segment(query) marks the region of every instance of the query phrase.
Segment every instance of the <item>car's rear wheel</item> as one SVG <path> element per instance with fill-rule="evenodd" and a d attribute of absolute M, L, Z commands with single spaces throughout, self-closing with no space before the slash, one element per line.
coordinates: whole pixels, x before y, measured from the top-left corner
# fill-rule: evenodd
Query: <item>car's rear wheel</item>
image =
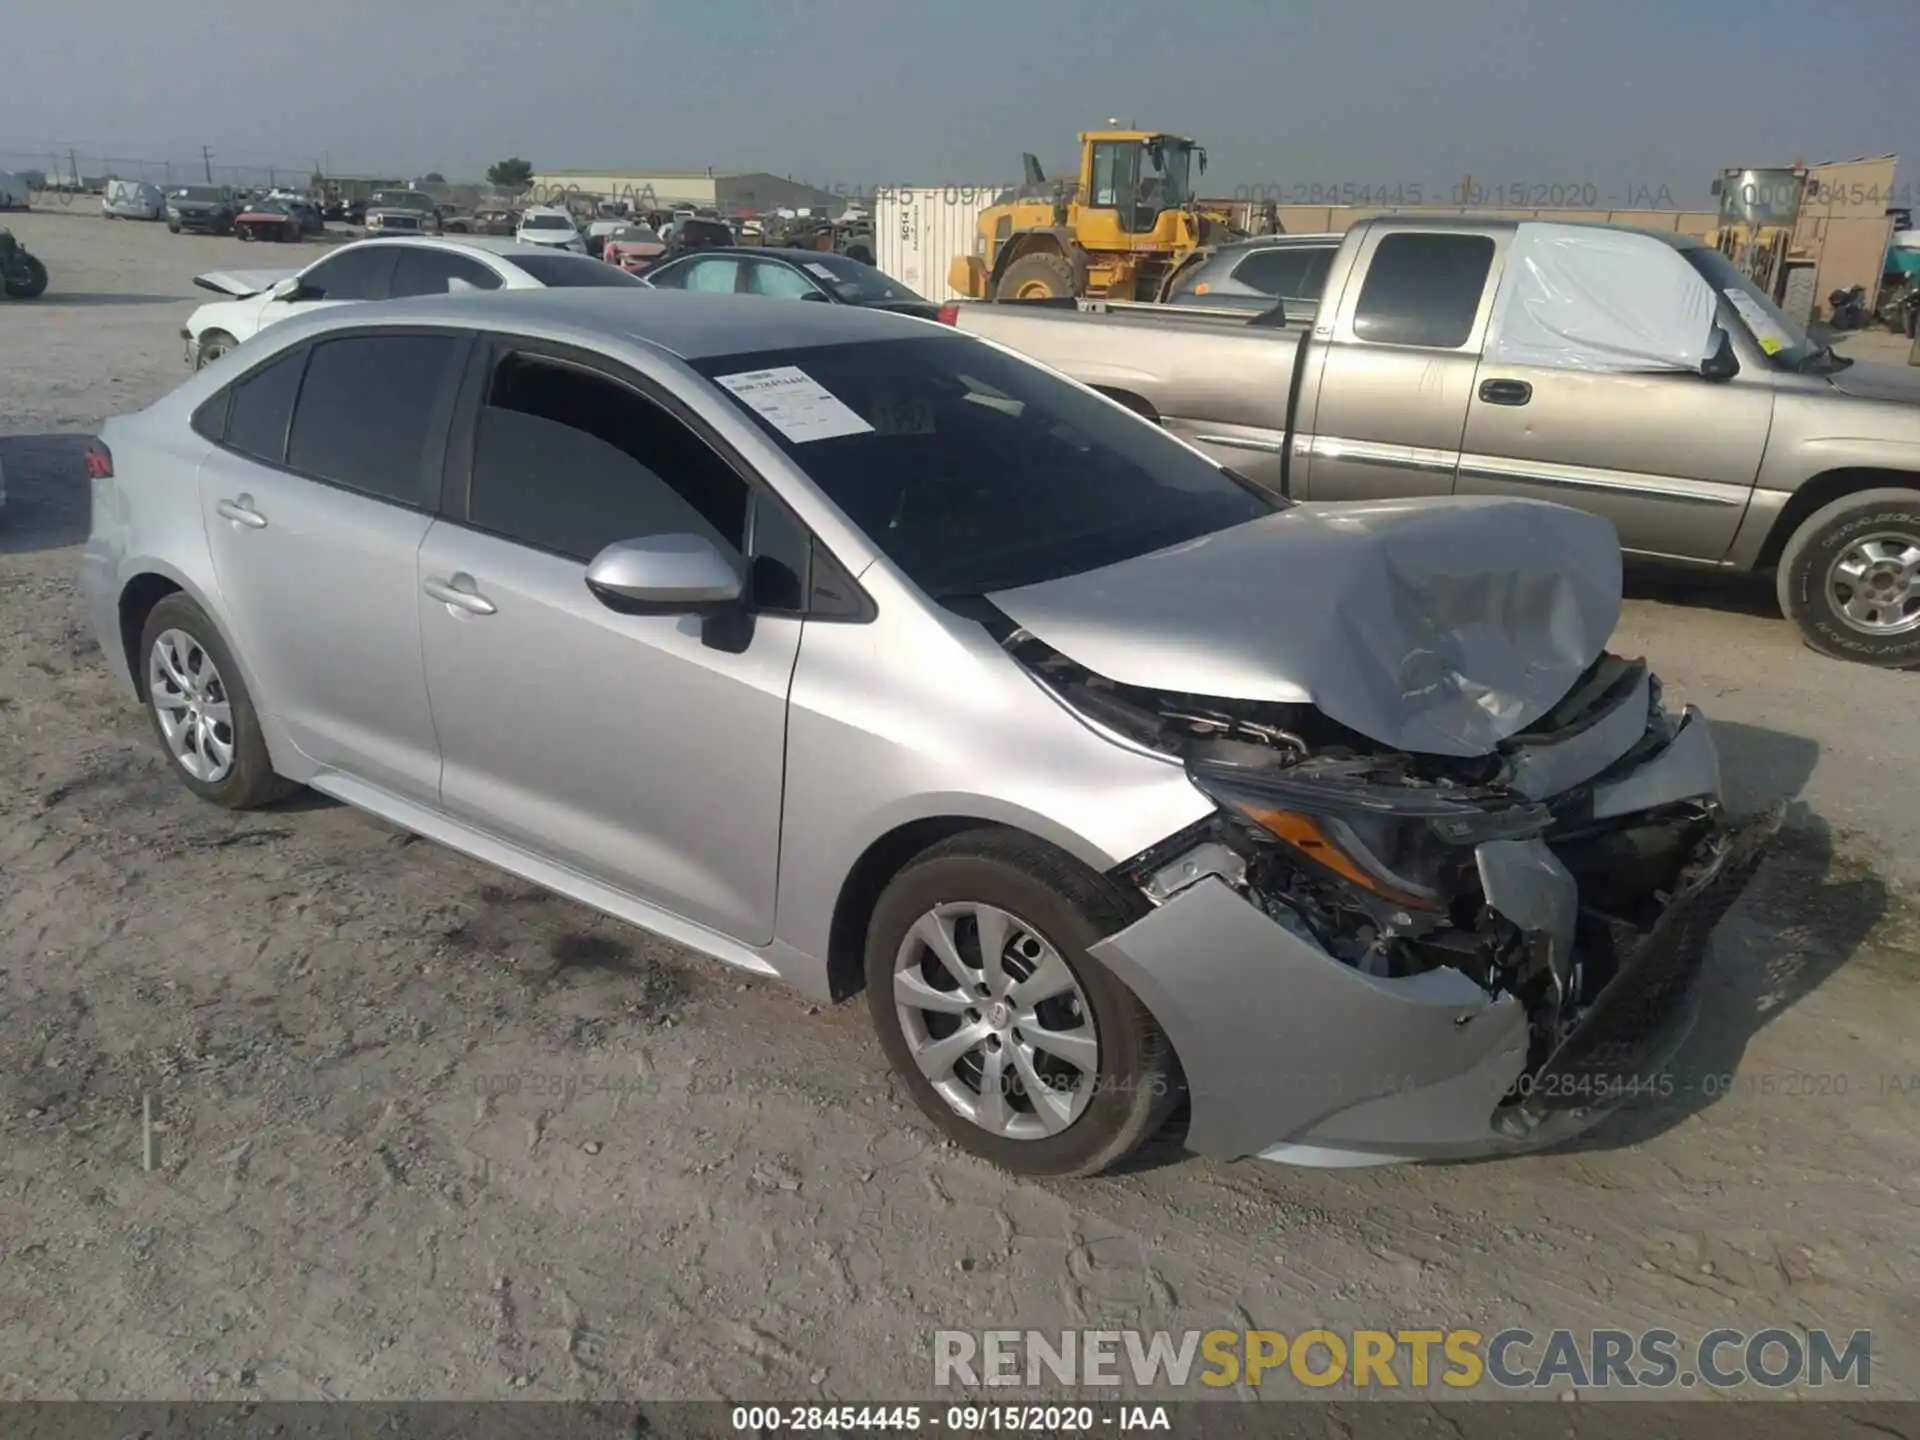
<path fill-rule="evenodd" d="M 1809 516 L 1788 541 L 1781 556 L 1777 579 L 1779 603 L 1809 646 L 1832 657 L 1892 668 L 1920 665 L 1920 491 L 1884 489 L 1843 497 Z"/>
<path fill-rule="evenodd" d="M 298 787 L 274 773 L 259 722 L 236 663 L 218 631 L 202 609 L 184 595 L 174 593 L 155 605 L 142 628 L 139 655 L 150 720 L 176 774 L 198 797 L 230 809 L 254 808 L 281 799 Z"/>
<path fill-rule="evenodd" d="M 1011 1171 L 1029 1175 L 1089 1175 L 1119 1164 L 1157 1130 L 1178 1099 L 1179 1073 L 1170 1045 L 1149 1012 L 1088 950 L 1132 918 L 1124 902 L 1101 877 L 1035 838 L 1008 830 L 966 831 L 928 851 L 895 878 L 882 894 L 869 925 L 865 958 L 869 1006 L 888 1061 L 923 1111 L 963 1148 Z"/>

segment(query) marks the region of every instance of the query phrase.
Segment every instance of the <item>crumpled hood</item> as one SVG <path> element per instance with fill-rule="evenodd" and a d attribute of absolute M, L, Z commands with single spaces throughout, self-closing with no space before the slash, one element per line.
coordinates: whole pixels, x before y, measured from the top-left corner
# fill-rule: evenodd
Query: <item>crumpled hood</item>
<path fill-rule="evenodd" d="M 1901 366 L 1886 363 L 1862 361 L 1837 372 L 1827 378 L 1834 388 L 1845 394 L 1859 398 L 1900 402 L 1920 405 L 1920 367 Z"/>
<path fill-rule="evenodd" d="M 242 270 L 210 272 L 195 277 L 193 282 L 196 286 L 221 294 L 242 298 L 265 292 L 281 280 L 298 275 L 298 271 L 287 269 L 274 270 Z"/>
<path fill-rule="evenodd" d="M 1555 504 L 1503 497 L 1450 498 L 1299 505 L 1197 540 L 1081 574 L 991 594 L 987 598 L 1013 621 L 1073 661 L 1117 683 L 1229 699 L 1313 704 L 1328 717 L 1385 745 L 1416 752 L 1461 757 L 1482 755 L 1550 710 L 1602 651 L 1620 616 L 1622 568 L 1617 533 L 1607 520 Z"/>

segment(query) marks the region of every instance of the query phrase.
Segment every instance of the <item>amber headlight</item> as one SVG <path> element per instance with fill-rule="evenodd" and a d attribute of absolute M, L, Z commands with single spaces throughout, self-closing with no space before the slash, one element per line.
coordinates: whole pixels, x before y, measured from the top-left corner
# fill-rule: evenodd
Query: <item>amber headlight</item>
<path fill-rule="evenodd" d="M 1366 762 L 1331 762 L 1272 775 L 1214 762 L 1196 761 L 1188 764 L 1189 777 L 1209 796 L 1315 868 L 1338 877 L 1394 905 L 1424 909 L 1444 909 L 1473 867 L 1473 847 L 1485 841 L 1537 835 L 1552 822 L 1546 806 L 1479 791 L 1462 793 L 1435 786 L 1384 783 L 1368 777 Z"/>

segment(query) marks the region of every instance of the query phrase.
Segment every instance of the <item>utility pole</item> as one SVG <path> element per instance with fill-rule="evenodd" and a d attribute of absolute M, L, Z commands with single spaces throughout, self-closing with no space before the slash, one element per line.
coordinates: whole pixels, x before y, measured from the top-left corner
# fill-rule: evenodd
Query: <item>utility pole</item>
<path fill-rule="evenodd" d="M 206 182 L 211 185 L 212 181 L 210 158 L 210 147 L 204 145 L 201 147 L 203 160 L 203 165 Z"/>
<path fill-rule="evenodd" d="M 77 161 L 77 151 L 70 147 L 69 153 L 70 169 L 72 174 L 74 190 L 76 194 L 80 192 L 81 184 Z"/>

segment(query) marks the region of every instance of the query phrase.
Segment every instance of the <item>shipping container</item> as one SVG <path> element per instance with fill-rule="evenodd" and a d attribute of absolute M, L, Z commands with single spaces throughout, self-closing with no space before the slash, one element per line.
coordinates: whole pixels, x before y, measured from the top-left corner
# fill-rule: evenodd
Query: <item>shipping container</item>
<path fill-rule="evenodd" d="M 948 285 L 947 272 L 952 260 L 973 253 L 978 215 L 995 203 L 1002 186 L 946 186 L 942 187 L 883 187 L 874 193 L 873 207 L 876 263 L 884 274 L 927 298 L 938 301 L 960 298 Z"/>

